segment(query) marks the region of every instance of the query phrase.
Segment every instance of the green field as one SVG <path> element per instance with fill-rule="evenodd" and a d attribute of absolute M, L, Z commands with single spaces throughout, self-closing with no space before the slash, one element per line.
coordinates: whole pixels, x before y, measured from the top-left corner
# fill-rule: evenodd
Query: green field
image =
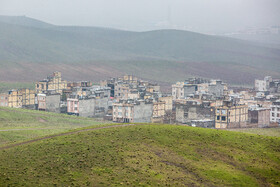
<path fill-rule="evenodd" d="M 280 138 L 235 132 L 209 129 L 195 128 L 186 126 L 146 124 L 137 124 L 129 126 L 112 126 L 108 128 L 85 131 L 51 138 L 9 148 L 0 151 L 0 159 L 5 162 L 0 162 L 0 184 L 4 186 L 36 186 L 40 185 L 45 186 L 61 185 L 68 186 L 106 186 L 110 185 L 121 186 L 234 186 L 280 186 L 279 176 L 280 170 Z"/>
<path fill-rule="evenodd" d="M 76 117 L 67 115 L 36 111 L 31 110 L 19 109 L 14 109 L 10 108 L 0 107 L 0 146 L 6 144 L 12 143 L 16 141 L 21 141 L 33 138 L 40 136 L 44 136 L 52 134 L 59 133 L 82 127 L 90 126 L 103 123 L 102 121 L 96 121 L 96 119 Z"/>
<path fill-rule="evenodd" d="M 252 128 L 236 129 L 226 129 L 229 131 L 234 131 L 246 133 L 255 134 L 261 135 L 270 136 L 280 137 L 280 127 L 276 128 Z"/>

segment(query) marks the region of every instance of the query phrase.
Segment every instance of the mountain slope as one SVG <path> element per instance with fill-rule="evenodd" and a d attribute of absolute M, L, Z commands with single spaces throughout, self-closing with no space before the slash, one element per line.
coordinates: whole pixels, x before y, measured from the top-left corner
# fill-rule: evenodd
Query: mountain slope
<path fill-rule="evenodd" d="M 191 32 L 174 30 L 164 30 L 144 32 L 133 32 L 102 28 L 88 27 L 60 26 L 56 26 L 34 20 L 29 18 L 23 17 L 12 18 L 0 17 L 0 67 L 6 67 L 11 74 L 16 65 L 18 70 L 23 72 L 20 74 L 27 74 L 28 69 L 25 66 L 45 65 L 47 70 L 52 65 L 56 64 L 58 69 L 63 69 L 69 65 L 75 69 L 76 66 L 86 69 L 90 69 L 98 66 L 97 74 L 102 74 L 108 76 L 112 76 L 112 74 L 131 73 L 137 74 L 145 78 L 152 79 L 155 74 L 159 81 L 167 82 L 176 79 L 160 76 L 161 72 L 165 73 L 167 67 L 171 73 L 171 77 L 175 76 L 179 79 L 192 75 L 208 77 L 222 78 L 234 82 L 234 78 L 237 74 L 246 77 L 250 81 L 256 77 L 255 72 L 262 71 L 258 76 L 269 74 L 276 76 L 280 76 L 279 60 L 280 62 L 280 49 L 265 47 L 250 42 L 229 38 L 205 35 Z M 97 79 L 91 73 L 85 70 L 84 75 L 88 78 Z M 74 71 L 68 70 L 64 73 L 74 75 L 74 79 L 79 78 Z M 209 73 L 209 68 L 216 69 Z M 115 73 L 108 74 L 108 70 Z M 0 75 L 1 80 L 6 78 Z M 232 69 L 232 72 L 224 72 Z M 238 77 L 235 82 L 239 82 Z M 151 71 L 147 70 L 147 66 Z"/>
<path fill-rule="evenodd" d="M 45 185 L 98 186 L 118 185 L 131 186 L 155 186 L 159 185 L 180 186 L 266 186 L 279 184 L 280 160 L 279 150 L 280 144 L 280 139 L 278 138 L 223 131 L 219 130 L 195 128 L 183 126 L 169 125 L 136 125 L 126 126 L 114 126 L 76 133 L 68 135 L 54 137 L 50 139 L 37 141 L 0 151 L 0 158 L 6 162 L 0 162 L 0 183 L 5 186 L 25 185 L 30 186 Z"/>

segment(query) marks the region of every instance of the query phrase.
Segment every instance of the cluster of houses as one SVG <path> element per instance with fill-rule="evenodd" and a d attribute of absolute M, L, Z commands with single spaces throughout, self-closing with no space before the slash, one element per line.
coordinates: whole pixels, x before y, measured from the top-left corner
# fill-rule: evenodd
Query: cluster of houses
<path fill-rule="evenodd" d="M 255 80 L 255 85 L 254 89 L 246 88 L 230 88 L 227 84 L 220 80 L 211 80 L 199 78 L 190 78 L 182 82 L 178 82 L 172 85 L 172 93 L 162 93 L 159 85 L 139 79 L 131 75 L 100 81 L 97 85 L 89 81 L 73 82 L 69 82 L 62 80 L 60 72 L 55 72 L 44 80 L 35 83 L 35 90 L 26 89 L 12 90 L 6 93 L 0 94 L 0 106 L 19 108 L 23 108 L 74 115 L 85 117 L 94 117 L 121 123 L 174 123 L 185 124 L 196 127 L 215 128 L 234 128 L 265 127 L 280 126 L 280 80 L 275 80 L 269 76 L 264 78 L 264 80 Z"/>

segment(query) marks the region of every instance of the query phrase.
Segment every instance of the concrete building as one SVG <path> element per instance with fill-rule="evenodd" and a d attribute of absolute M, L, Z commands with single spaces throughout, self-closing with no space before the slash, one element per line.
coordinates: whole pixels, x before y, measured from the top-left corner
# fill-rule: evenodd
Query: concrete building
<path fill-rule="evenodd" d="M 220 80 L 214 80 L 209 84 L 208 89 L 209 93 L 212 94 L 217 97 L 220 97 L 224 95 L 224 90 L 226 87 L 226 85 Z"/>
<path fill-rule="evenodd" d="M 215 117 L 215 108 L 210 106 L 210 104 L 209 102 L 199 103 L 196 101 L 187 101 L 185 104 L 181 103 L 177 103 L 175 104 L 176 112 L 176 122 L 191 125 L 192 120 L 208 120 L 213 121 Z"/>
<path fill-rule="evenodd" d="M 0 94 L 0 106 L 4 107 L 8 107 L 8 94 L 6 93 L 2 93 L 4 94 Z"/>
<path fill-rule="evenodd" d="M 80 99 L 72 98 L 68 98 L 67 101 L 67 113 L 70 115 L 75 115 L 83 117 L 94 117 L 95 113 L 95 98 L 86 98 Z"/>
<path fill-rule="evenodd" d="M 106 97 L 102 97 L 94 95 L 90 95 L 92 96 L 83 97 L 77 98 L 79 97 L 69 98 L 67 100 L 67 113 L 70 115 L 75 115 L 83 117 L 103 117 L 107 114 L 109 107 L 113 104 L 110 104 L 110 101 L 108 96 Z"/>
<path fill-rule="evenodd" d="M 221 106 L 216 107 L 216 111 L 215 128 L 238 128 L 247 127 L 248 121 L 248 106 L 246 105 L 241 105 L 235 104 L 231 101 L 224 101 L 223 105 Z"/>
<path fill-rule="evenodd" d="M 249 109 L 248 114 L 249 122 L 251 127 L 260 127 L 258 128 L 268 127 L 270 124 L 270 109 L 264 108 L 256 108 L 254 109 Z"/>
<path fill-rule="evenodd" d="M 228 85 L 219 80 L 211 80 L 210 82 L 204 79 L 194 78 L 193 79 L 189 79 L 184 82 L 176 82 L 178 83 L 172 85 L 172 92 L 173 100 L 187 99 L 188 98 L 193 96 L 191 95 L 200 94 L 210 94 L 216 97 L 220 97 L 224 95 L 224 92 L 228 90 L 227 86 Z"/>
<path fill-rule="evenodd" d="M 278 123 L 280 124 L 280 100 L 273 102 L 271 106 L 270 119 L 271 122 Z"/>
<path fill-rule="evenodd" d="M 265 92 L 276 93 L 280 93 L 280 81 L 279 79 L 275 79 L 273 80 L 271 76 L 267 76 L 262 80 L 255 80 L 255 91 L 260 92 Z"/>
<path fill-rule="evenodd" d="M 132 122 L 139 123 L 147 123 L 151 122 L 151 120 L 153 113 L 153 103 L 149 101 L 133 101 L 127 100 L 129 101 L 122 101 L 118 103 L 114 103 L 113 106 L 113 121 L 115 122 L 128 123 Z"/>
<path fill-rule="evenodd" d="M 172 85 L 172 94 L 173 100 L 184 99 L 184 82 L 177 82 L 177 83 Z"/>
<path fill-rule="evenodd" d="M 37 95 L 38 94 L 43 93 L 48 93 L 46 92 L 50 91 L 62 94 L 63 90 L 67 89 L 67 82 L 61 79 L 61 72 L 54 72 L 53 74 L 47 77 L 47 79 L 37 82 L 36 83 L 35 87 Z"/>
<path fill-rule="evenodd" d="M 93 85 L 92 82 L 88 81 L 82 81 L 78 82 L 68 82 L 67 85 L 67 90 L 70 90 L 76 87 L 91 87 Z"/>
<path fill-rule="evenodd" d="M 11 90 L 6 93 L 0 95 L 0 106 L 6 106 L 14 108 L 20 108 L 24 107 L 28 108 L 28 106 L 35 106 L 35 92 L 34 90 L 26 89 L 20 89 L 18 90 Z"/>
<path fill-rule="evenodd" d="M 164 117 L 165 113 L 165 102 L 154 102 L 153 105 L 153 113 L 152 117 L 155 118 L 160 118 Z"/>
<path fill-rule="evenodd" d="M 172 111 L 173 107 L 173 103 L 172 96 L 166 96 L 164 97 L 159 97 L 158 100 L 160 102 L 164 102 L 165 104 L 165 111 Z"/>
<path fill-rule="evenodd" d="M 60 109 L 61 95 L 57 93 L 58 94 L 39 94 L 37 95 L 38 105 L 38 110 L 50 112 L 59 113 L 61 112 Z"/>

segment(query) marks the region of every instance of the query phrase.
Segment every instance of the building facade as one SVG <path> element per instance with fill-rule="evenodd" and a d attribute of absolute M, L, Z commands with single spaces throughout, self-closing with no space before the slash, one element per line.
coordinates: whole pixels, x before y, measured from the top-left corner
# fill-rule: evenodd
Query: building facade
<path fill-rule="evenodd" d="M 271 122 L 278 123 L 280 124 L 280 100 L 273 102 L 271 106 L 270 119 Z"/>
<path fill-rule="evenodd" d="M 67 89 L 67 82 L 63 80 L 62 80 L 61 76 L 61 72 L 54 72 L 53 74 L 47 77 L 47 79 L 37 82 L 36 83 L 35 87 L 37 95 L 38 94 L 43 93 L 47 93 L 49 91 L 57 93 L 62 94 L 63 90 Z"/>
<path fill-rule="evenodd" d="M 216 107 L 216 111 L 215 128 L 239 128 L 246 127 L 248 123 L 248 106 L 246 105 L 242 105 L 232 104 L 232 102 L 225 102 L 223 106 L 220 106 Z"/>

